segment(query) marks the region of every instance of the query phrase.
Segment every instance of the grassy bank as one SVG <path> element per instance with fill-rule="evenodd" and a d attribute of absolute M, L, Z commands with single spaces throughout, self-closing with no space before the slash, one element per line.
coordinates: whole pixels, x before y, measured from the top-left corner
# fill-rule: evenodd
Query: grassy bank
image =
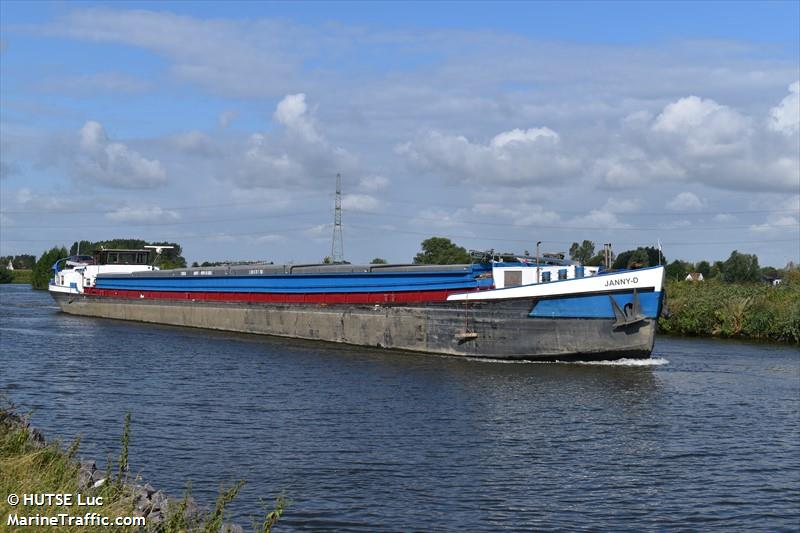
<path fill-rule="evenodd" d="M 78 439 L 65 448 L 57 442 L 45 443 L 42 437 L 28 428 L 24 419 L 8 408 L 0 406 L 0 492 L 3 496 L 0 502 L 0 530 L 87 532 L 117 532 L 156 531 L 162 533 L 193 531 L 215 533 L 227 530 L 224 526 L 225 506 L 235 498 L 243 482 L 221 490 L 214 508 L 208 511 L 198 511 L 187 491 L 182 500 L 168 499 L 163 505 L 160 520 L 149 520 L 145 527 L 132 526 L 70 525 L 22 527 L 9 523 L 9 516 L 24 517 L 69 515 L 74 518 L 81 518 L 87 513 L 97 513 L 108 518 L 137 516 L 137 502 L 141 502 L 142 487 L 135 478 L 129 479 L 128 468 L 128 444 L 130 437 L 130 417 L 126 418 L 120 454 L 116 466 L 110 460 L 103 478 L 96 488 L 80 488 L 81 465 L 75 458 L 79 445 Z M 73 506 L 62 506 L 53 501 L 40 505 L 10 505 L 7 496 L 29 494 L 73 494 Z M 276 508 L 265 517 L 263 523 L 254 526 L 254 530 L 268 533 L 278 520 L 283 509 L 283 500 L 279 498 Z M 102 498 L 102 505 L 78 507 L 74 505 L 78 493 L 82 494 L 83 499 Z"/>
<path fill-rule="evenodd" d="M 32 270 L 25 270 L 19 269 L 17 270 L 11 271 L 13 278 L 12 283 L 21 283 L 30 284 L 32 280 Z"/>
<path fill-rule="evenodd" d="M 775 287 L 762 283 L 745 284 L 729 283 L 714 280 L 701 282 L 667 281 L 667 306 L 670 316 L 659 320 L 661 331 L 670 334 L 693 336 L 710 336 L 767 340 L 794 343 L 800 343 L 800 279 L 796 276 L 788 276 L 784 283 Z"/>

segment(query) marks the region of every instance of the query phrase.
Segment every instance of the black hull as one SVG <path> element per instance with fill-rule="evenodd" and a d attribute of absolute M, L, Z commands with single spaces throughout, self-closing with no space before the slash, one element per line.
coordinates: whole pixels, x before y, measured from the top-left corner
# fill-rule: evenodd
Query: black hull
<path fill-rule="evenodd" d="M 349 305 L 232 303 L 179 300 L 133 299 L 69 294 L 50 292 L 63 311 L 69 314 L 314 340 L 419 352 L 482 358 L 553 361 L 586 361 L 649 357 L 652 352 L 656 328 L 655 320 L 649 319 L 623 327 L 614 327 L 615 319 L 550 318 L 529 318 L 533 302 L 528 299 L 500 300 L 468 304 L 444 302 L 401 305 Z"/>

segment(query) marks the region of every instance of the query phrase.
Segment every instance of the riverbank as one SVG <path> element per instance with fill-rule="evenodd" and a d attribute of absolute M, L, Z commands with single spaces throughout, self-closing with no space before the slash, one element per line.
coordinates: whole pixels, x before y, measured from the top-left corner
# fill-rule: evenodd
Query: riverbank
<path fill-rule="evenodd" d="M 182 499 L 169 498 L 163 492 L 143 483 L 138 476 L 129 477 L 128 448 L 130 437 L 130 416 L 126 417 L 121 443 L 120 455 L 116 466 L 109 460 L 105 470 L 99 470 L 94 461 L 78 461 L 76 457 L 80 442 L 78 438 L 65 448 L 58 442 L 47 442 L 41 432 L 29 426 L 27 419 L 5 406 L 0 406 L 0 492 L 5 496 L 0 503 L 0 518 L 2 525 L 11 527 L 54 526 L 52 522 L 42 524 L 42 518 L 57 520 L 56 527 L 64 532 L 155 531 L 162 533 L 194 531 L 239 533 L 243 530 L 240 526 L 224 522 L 226 505 L 234 499 L 244 483 L 239 482 L 228 488 L 221 489 L 213 510 L 201 510 L 187 490 Z M 269 533 L 282 513 L 283 501 L 279 499 L 276 507 L 256 530 Z M 69 500 L 53 498 L 41 501 L 24 501 L 23 495 L 68 495 Z M 102 524 L 106 517 L 111 525 Z M 21 498 L 15 502 L 13 496 Z"/>
<path fill-rule="evenodd" d="M 668 315 L 658 320 L 661 332 L 674 335 L 720 337 L 773 341 L 800 344 L 800 280 L 788 279 L 776 287 L 763 283 L 744 284 L 720 282 L 715 280 L 700 282 L 668 281 L 666 285 L 666 303 Z"/>

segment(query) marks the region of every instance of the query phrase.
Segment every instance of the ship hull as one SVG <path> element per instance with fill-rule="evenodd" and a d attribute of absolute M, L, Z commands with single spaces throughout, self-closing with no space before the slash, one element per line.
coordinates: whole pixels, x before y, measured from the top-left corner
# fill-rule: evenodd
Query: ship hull
<path fill-rule="evenodd" d="M 246 333 L 305 339 L 408 351 L 460 356 L 516 360 L 583 361 L 649 357 L 655 341 L 656 321 L 653 317 L 621 327 L 610 317 L 558 317 L 536 316 L 533 312 L 535 301 L 527 298 L 478 302 L 411 302 L 400 304 L 340 304 L 181 300 L 143 298 L 138 299 L 84 294 L 50 292 L 63 311 L 69 314 Z"/>

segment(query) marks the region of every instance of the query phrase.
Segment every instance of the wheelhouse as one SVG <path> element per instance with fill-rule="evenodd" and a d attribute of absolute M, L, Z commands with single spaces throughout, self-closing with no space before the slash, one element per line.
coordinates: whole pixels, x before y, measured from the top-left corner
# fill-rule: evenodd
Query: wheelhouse
<path fill-rule="evenodd" d="M 94 256 L 95 264 L 100 265 L 149 265 L 151 250 L 117 249 L 102 249 L 95 251 Z"/>

